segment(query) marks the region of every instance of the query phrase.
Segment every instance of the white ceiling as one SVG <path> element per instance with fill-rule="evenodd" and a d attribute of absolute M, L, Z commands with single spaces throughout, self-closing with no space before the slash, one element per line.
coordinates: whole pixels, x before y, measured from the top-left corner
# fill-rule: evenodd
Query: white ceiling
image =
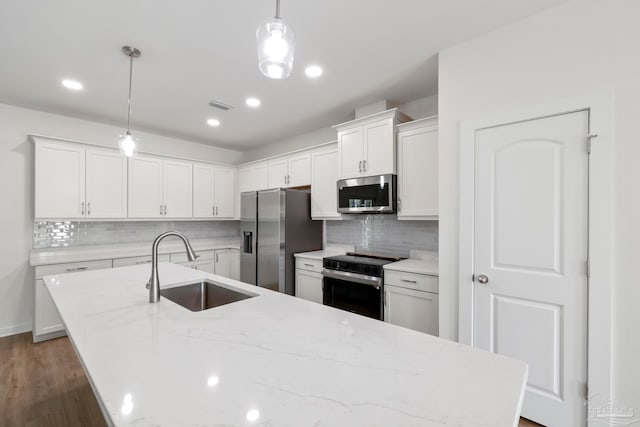
<path fill-rule="evenodd" d="M 437 51 L 509 23 L 560 2 L 556 0 L 281 0 L 281 16 L 295 29 L 297 42 L 294 69 L 291 78 L 279 82 L 262 76 L 257 67 L 255 30 L 259 23 L 274 15 L 275 0 L 113 0 L 105 1 L 69 0 L 23 0 L 0 2 L 0 102 L 113 124 L 125 127 L 128 77 L 128 58 L 119 51 L 126 44 L 142 49 L 142 57 L 134 61 L 133 111 L 132 128 L 244 150 L 352 118 L 354 108 L 383 98 L 399 104 L 437 93 Z M 318 81 L 304 77 L 304 67 L 312 62 L 322 65 L 326 72 Z M 86 88 L 80 92 L 70 92 L 59 84 L 62 78 L 78 79 Z M 212 98 L 236 106 L 227 113 L 207 106 Z M 243 104 L 246 96 L 260 97 L 263 106 L 252 111 Z M 218 129 L 206 126 L 206 118 L 216 117 L 223 123 Z"/>

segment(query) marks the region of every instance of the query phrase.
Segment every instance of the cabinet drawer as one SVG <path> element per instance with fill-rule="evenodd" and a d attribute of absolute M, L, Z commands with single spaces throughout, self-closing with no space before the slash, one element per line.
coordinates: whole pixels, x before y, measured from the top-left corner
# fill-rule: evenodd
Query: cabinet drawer
<path fill-rule="evenodd" d="M 146 264 L 151 263 L 153 257 L 149 256 L 145 256 L 122 258 L 118 258 L 113 260 L 113 268 L 119 267 L 135 265 Z M 170 255 L 166 254 L 158 255 L 158 262 L 170 262 Z"/>
<path fill-rule="evenodd" d="M 83 271 L 101 269 L 112 268 L 112 259 L 104 260 L 82 262 L 61 264 L 38 266 L 35 269 L 36 279 L 40 279 L 45 276 L 50 275 L 60 274 Z"/>
<path fill-rule="evenodd" d="M 175 253 L 171 254 L 170 259 L 172 263 L 184 263 L 188 262 L 188 258 L 186 252 L 181 252 L 179 253 Z M 195 251 L 197 256 L 198 256 L 197 261 L 212 260 L 214 259 L 214 251 Z"/>
<path fill-rule="evenodd" d="M 298 257 L 296 260 L 296 268 L 298 269 L 315 272 L 321 273 L 323 264 L 322 260 L 313 259 Z"/>
<path fill-rule="evenodd" d="M 389 270 L 384 270 L 384 283 L 390 285 L 427 292 L 438 293 L 438 277 L 434 276 L 412 273 Z"/>

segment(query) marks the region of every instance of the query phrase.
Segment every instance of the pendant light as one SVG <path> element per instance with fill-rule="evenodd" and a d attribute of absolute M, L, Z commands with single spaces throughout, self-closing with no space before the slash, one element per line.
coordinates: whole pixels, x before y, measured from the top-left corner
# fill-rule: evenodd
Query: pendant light
<path fill-rule="evenodd" d="M 135 48 L 128 46 L 123 46 L 121 49 L 124 54 L 128 56 L 130 61 L 129 74 L 128 110 L 127 123 L 127 130 L 125 134 L 120 136 L 119 145 L 120 150 L 126 157 L 132 157 L 136 150 L 136 142 L 130 131 L 131 113 L 131 103 L 132 81 L 133 59 L 141 56 L 141 51 Z"/>
<path fill-rule="evenodd" d="M 274 18 L 260 25 L 256 31 L 259 67 L 260 71 L 266 76 L 273 79 L 285 79 L 290 75 L 293 67 L 293 63 L 295 46 L 295 35 L 292 29 L 280 16 L 280 1 L 276 0 L 276 13 Z"/>

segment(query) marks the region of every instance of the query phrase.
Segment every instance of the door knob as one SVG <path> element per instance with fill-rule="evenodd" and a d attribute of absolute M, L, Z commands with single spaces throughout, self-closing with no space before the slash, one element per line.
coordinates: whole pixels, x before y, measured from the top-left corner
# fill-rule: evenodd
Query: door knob
<path fill-rule="evenodd" d="M 489 279 L 486 275 L 479 275 L 478 278 L 477 277 L 479 283 L 484 284 L 488 283 Z"/>

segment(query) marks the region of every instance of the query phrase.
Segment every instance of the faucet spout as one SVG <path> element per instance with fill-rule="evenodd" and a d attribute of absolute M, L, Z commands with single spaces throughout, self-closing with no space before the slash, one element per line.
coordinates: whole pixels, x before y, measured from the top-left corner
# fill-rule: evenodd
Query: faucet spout
<path fill-rule="evenodd" d="M 188 260 L 191 262 L 195 261 L 197 257 L 187 237 L 182 233 L 175 231 L 168 231 L 161 234 L 155 238 L 152 247 L 152 264 L 151 276 L 146 286 L 149 290 L 149 303 L 157 303 L 160 299 L 160 286 L 159 281 L 157 259 L 158 261 L 158 247 L 160 242 L 166 237 L 171 236 L 175 236 L 179 238 L 183 241 L 187 255 Z"/>

